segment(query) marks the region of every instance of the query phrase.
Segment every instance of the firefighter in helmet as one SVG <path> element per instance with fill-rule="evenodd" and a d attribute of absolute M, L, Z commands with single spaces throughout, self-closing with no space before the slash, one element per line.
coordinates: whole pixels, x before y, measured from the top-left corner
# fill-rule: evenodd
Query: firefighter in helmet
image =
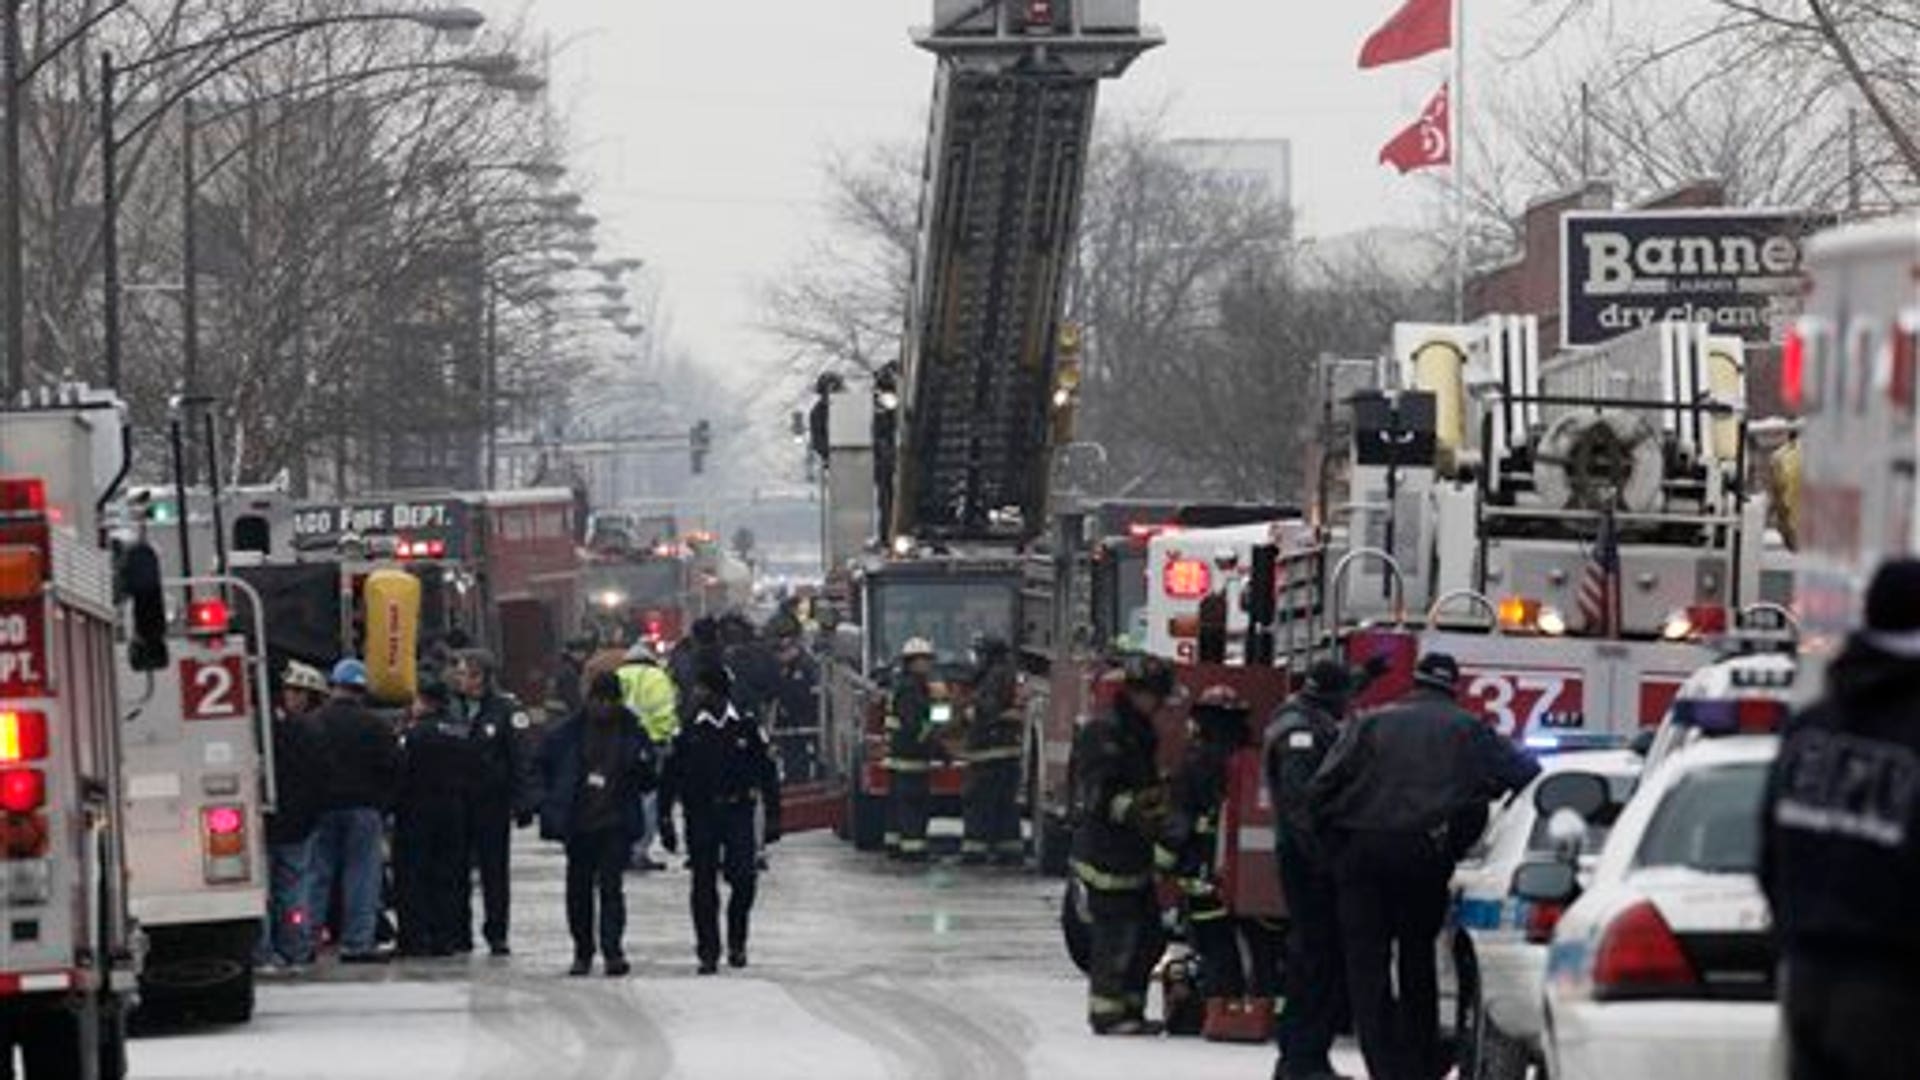
<path fill-rule="evenodd" d="M 935 647 L 926 638 L 911 637 L 901 649 L 900 664 L 886 722 L 888 753 L 885 763 L 890 779 L 889 815 L 885 838 L 891 857 L 906 861 L 925 861 L 929 855 L 927 837 L 931 798 L 930 779 L 937 728 L 936 706 L 945 693 L 934 680 Z"/>
<path fill-rule="evenodd" d="M 1157 739 L 1153 717 L 1177 690 L 1173 668 L 1158 658 L 1135 655 L 1121 661 L 1121 683 L 1110 710 L 1082 726 L 1077 734 L 1070 767 L 1077 824 L 1071 847 L 1072 868 L 1079 884 L 1083 912 L 1090 924 L 1089 1022 L 1096 1035 L 1156 1034 L 1161 1029 L 1144 1018 L 1146 991 L 1158 957 L 1152 949 L 1159 912 L 1153 891 L 1154 845 L 1166 828 L 1171 800 L 1157 768 Z"/>
<path fill-rule="evenodd" d="M 1250 745 L 1250 708 L 1240 694 L 1227 685 L 1214 685 L 1201 693 L 1190 713 L 1189 740 L 1182 764 L 1172 781 L 1171 809 L 1163 836 L 1155 851 L 1156 867 L 1172 877 L 1179 889 L 1190 941 L 1201 958 L 1201 990 L 1206 1002 L 1205 1037 L 1263 1042 L 1269 1033 L 1276 995 L 1279 937 L 1277 927 L 1234 915 L 1222 887 L 1219 844 L 1230 787 L 1230 765 L 1235 754 Z"/>
<path fill-rule="evenodd" d="M 964 796 L 965 836 L 962 849 L 963 861 L 979 863 L 991 859 L 1000 865 L 1017 865 L 1025 857 L 1017 801 L 1025 730 L 1018 671 L 1011 646 L 1003 639 L 984 635 L 975 642 L 976 673 L 965 745 L 967 768 Z"/>

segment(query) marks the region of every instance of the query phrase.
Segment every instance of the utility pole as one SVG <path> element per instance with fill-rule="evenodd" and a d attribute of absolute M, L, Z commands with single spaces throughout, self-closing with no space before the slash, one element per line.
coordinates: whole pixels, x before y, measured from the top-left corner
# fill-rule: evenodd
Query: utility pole
<path fill-rule="evenodd" d="M 22 36 L 20 26 L 22 0 L 5 0 L 0 31 L 0 80 L 5 81 L 0 93 L 4 98 L 4 134 L 0 136 L 0 168 L 5 174 L 4 237 L 0 237 L 5 249 L 5 328 L 6 382 L 0 390 L 0 401 L 25 389 L 24 235 L 23 222 L 22 107 L 26 96 L 23 81 Z"/>
<path fill-rule="evenodd" d="M 197 272 L 198 262 L 196 131 L 196 111 L 194 98 L 188 97 L 182 101 L 182 146 L 183 228 L 183 338 L 182 395 L 189 400 L 197 399 L 199 392 L 199 355 L 200 351 Z M 189 484 L 197 482 L 198 461 L 193 452 L 194 433 L 190 425 L 187 432 L 187 480 Z M 207 452 L 214 453 L 216 448 L 210 445 Z"/>
<path fill-rule="evenodd" d="M 100 94 L 102 227 L 102 282 L 103 290 L 105 379 L 108 389 L 118 391 L 121 382 L 122 352 L 119 241 L 117 225 L 118 203 L 118 149 L 115 131 L 115 86 L 117 72 L 111 52 L 102 52 L 100 60 Z"/>

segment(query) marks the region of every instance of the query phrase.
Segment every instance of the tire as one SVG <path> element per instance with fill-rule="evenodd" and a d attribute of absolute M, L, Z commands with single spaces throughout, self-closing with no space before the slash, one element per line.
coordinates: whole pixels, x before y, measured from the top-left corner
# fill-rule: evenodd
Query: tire
<path fill-rule="evenodd" d="M 256 1006 L 256 990 L 253 970 L 249 965 L 241 976 L 227 981 L 202 998 L 195 1012 L 209 1022 L 227 1025 L 245 1024 L 251 1020 Z"/>
<path fill-rule="evenodd" d="M 851 808 L 849 816 L 851 823 L 851 838 L 856 850 L 864 852 L 881 851 L 885 845 L 885 828 L 886 804 L 884 799 L 863 793 L 856 786 L 850 794 Z"/>
<path fill-rule="evenodd" d="M 1090 973 L 1091 959 L 1091 928 L 1082 916 L 1079 901 L 1081 886 L 1077 880 L 1070 879 L 1063 891 L 1061 904 L 1060 919 L 1065 949 L 1074 964 L 1083 975 Z"/>

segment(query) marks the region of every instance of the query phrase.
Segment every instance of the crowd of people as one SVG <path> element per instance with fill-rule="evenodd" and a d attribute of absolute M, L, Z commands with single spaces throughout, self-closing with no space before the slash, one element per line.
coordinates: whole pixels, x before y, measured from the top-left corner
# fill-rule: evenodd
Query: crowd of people
<path fill-rule="evenodd" d="M 686 640 L 664 657 L 644 643 L 609 652 L 584 639 L 569 643 L 541 719 L 497 683 L 495 662 L 483 650 L 435 649 L 412 701 L 401 711 L 374 705 L 365 663 L 348 656 L 326 671 L 294 660 L 283 668 L 273 734 L 278 803 L 267 821 L 271 895 L 256 963 L 265 970 L 296 970 L 313 963 L 325 947 L 349 964 L 470 955 L 479 941 L 496 959 L 511 956 L 511 835 L 538 822 L 540 837 L 562 846 L 566 861 L 566 910 L 577 976 L 588 974 L 597 958 L 608 976 L 626 975 L 624 878 L 629 871 L 663 870 L 653 845 L 679 853 L 683 820 L 696 958 L 702 975 L 747 964 L 748 925 L 766 845 L 778 839 L 781 766 L 766 725 L 810 726 L 814 673 L 795 641 L 800 629 L 777 618 L 763 637 L 743 617 L 700 621 Z M 731 890 L 723 939 L 718 915 L 721 878 Z M 477 939 L 473 906 L 476 879 L 482 902 Z"/>
<path fill-rule="evenodd" d="M 1446 911 L 1448 883 L 1454 864 L 1485 828 L 1488 802 L 1530 784 L 1540 766 L 1457 703 L 1458 664 L 1447 655 L 1421 657 L 1413 686 L 1401 699 L 1348 721 L 1349 702 L 1375 670 L 1354 672 L 1332 661 L 1314 666 L 1299 692 L 1271 717 L 1263 734 L 1266 789 L 1277 813 L 1277 862 L 1290 916 L 1286 929 L 1230 913 L 1216 863 L 1230 758 L 1254 736 L 1250 707 L 1228 686 L 1209 687 L 1194 700 L 1185 760 L 1169 778 L 1160 770 L 1155 715 L 1178 692 L 1173 668 L 1150 656 L 1125 657 L 1113 705 L 1078 731 L 1073 768 L 1078 821 L 1070 855 L 1090 936 L 1088 1021 L 1098 1035 L 1153 1034 L 1162 1026 L 1146 1019 L 1146 998 L 1161 942 L 1157 876 L 1176 884 L 1190 941 L 1197 951 L 1207 1028 L 1243 1027 L 1251 1003 L 1286 1003 L 1277 1020 L 1279 1078 L 1332 1078 L 1331 1048 L 1350 1015 L 1372 1077 L 1427 1080 L 1442 1073 L 1434 947 Z"/>

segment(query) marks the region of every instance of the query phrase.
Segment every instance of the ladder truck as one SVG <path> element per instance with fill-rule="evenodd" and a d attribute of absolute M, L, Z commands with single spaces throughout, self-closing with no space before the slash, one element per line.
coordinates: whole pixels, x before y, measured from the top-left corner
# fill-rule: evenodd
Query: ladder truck
<path fill-rule="evenodd" d="M 848 614 L 827 675 L 831 752 L 849 777 L 851 832 L 860 847 L 878 847 L 887 788 L 883 726 L 888 691 L 900 649 L 912 637 L 933 642 L 946 675 L 960 667 L 976 634 L 1018 639 L 1024 547 L 1046 529 L 1055 427 L 1052 403 L 1063 349 L 1078 336 L 1062 323 L 1067 281 L 1074 254 L 1097 90 L 1164 39 L 1141 22 L 1139 0 L 934 0 L 932 26 L 914 31 L 914 43 L 937 58 L 915 266 L 897 385 L 875 399 L 890 437 L 877 440 L 876 491 L 883 553 L 844 567 Z M 960 766 L 941 765 L 932 777 L 937 817 L 960 790 Z"/>

